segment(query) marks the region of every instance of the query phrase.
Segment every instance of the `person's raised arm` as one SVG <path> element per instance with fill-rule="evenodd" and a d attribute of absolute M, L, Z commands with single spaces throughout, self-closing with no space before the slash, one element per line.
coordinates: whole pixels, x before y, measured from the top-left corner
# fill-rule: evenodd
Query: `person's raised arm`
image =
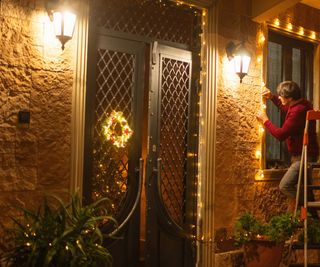
<path fill-rule="evenodd" d="M 281 111 L 286 112 L 287 112 L 288 108 L 287 106 L 282 105 L 281 101 L 280 100 L 277 96 L 271 93 L 271 90 L 265 87 L 263 91 L 262 92 L 262 97 L 265 99 L 270 99 Z"/>

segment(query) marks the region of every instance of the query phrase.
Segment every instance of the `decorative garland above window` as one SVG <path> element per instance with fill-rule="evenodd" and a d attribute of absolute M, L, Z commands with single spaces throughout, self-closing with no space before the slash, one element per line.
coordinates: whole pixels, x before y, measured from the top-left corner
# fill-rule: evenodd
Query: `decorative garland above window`
<path fill-rule="evenodd" d="M 127 120 L 123 117 L 123 113 L 119 112 L 113 111 L 110 115 L 105 121 L 105 122 L 102 127 L 103 127 L 106 138 L 109 141 L 114 145 L 119 148 L 121 147 L 125 147 L 133 132 L 129 126 Z"/>

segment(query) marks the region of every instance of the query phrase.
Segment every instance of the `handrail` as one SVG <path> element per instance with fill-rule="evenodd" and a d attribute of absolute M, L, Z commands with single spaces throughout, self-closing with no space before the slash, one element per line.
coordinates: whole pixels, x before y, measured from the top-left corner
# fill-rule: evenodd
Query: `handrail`
<path fill-rule="evenodd" d="M 139 171 L 139 187 L 135 201 L 133 206 L 127 217 L 123 221 L 116 229 L 109 234 L 110 236 L 114 235 L 122 229 L 127 223 L 131 218 L 137 207 L 140 199 L 142 189 L 143 171 L 144 160 L 141 157 L 139 160 L 139 169 L 136 171 Z"/>

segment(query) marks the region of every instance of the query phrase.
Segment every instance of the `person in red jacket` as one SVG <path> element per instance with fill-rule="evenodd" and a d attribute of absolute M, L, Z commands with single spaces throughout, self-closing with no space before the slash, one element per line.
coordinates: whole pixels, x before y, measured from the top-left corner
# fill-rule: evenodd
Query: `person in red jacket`
<path fill-rule="evenodd" d="M 286 113 L 285 119 L 281 127 L 275 126 L 269 119 L 265 111 L 262 111 L 257 114 L 257 118 L 274 137 L 280 141 L 286 141 L 288 151 L 291 157 L 291 164 L 287 171 L 281 180 L 279 186 L 280 191 L 289 197 L 291 208 L 294 207 L 296 192 L 296 187 L 298 180 L 301 156 L 303 144 L 303 134 L 305 126 L 307 111 L 313 109 L 312 104 L 307 100 L 302 98 L 300 88 L 294 81 L 284 81 L 279 84 L 277 88 L 278 97 L 272 94 L 269 89 L 265 89 L 262 93 L 263 97 L 272 101 L 282 112 Z M 312 162 L 316 162 L 319 154 L 319 148 L 317 140 L 315 121 L 310 121 L 308 134 L 309 138 L 308 151 L 308 161 Z"/>

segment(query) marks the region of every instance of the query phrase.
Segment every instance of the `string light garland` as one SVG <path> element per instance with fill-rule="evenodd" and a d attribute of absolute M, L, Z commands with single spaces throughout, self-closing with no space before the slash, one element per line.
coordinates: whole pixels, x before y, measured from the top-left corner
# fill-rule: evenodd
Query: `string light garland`
<path fill-rule="evenodd" d="M 293 24 L 290 22 L 284 22 L 279 20 L 279 18 L 275 18 L 273 21 L 269 21 L 268 24 L 271 27 L 285 31 L 310 40 L 319 42 L 320 40 L 320 33 L 314 31 L 309 29 L 307 29 L 301 26 L 297 26 Z"/>
<path fill-rule="evenodd" d="M 106 120 L 104 126 L 103 124 L 104 133 L 106 137 L 106 139 L 112 143 L 115 146 L 119 148 L 121 147 L 125 147 L 133 132 L 129 126 L 127 121 L 124 117 L 122 112 L 119 112 L 113 111 L 110 115 Z"/>

